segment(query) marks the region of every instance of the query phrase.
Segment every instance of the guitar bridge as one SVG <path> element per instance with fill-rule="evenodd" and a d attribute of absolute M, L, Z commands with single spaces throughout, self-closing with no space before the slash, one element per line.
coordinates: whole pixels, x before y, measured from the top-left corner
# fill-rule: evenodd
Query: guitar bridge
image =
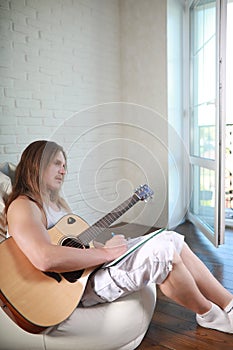
<path fill-rule="evenodd" d="M 61 273 L 61 274 L 67 281 L 71 283 L 75 283 L 82 275 L 84 271 L 85 270 L 76 270 L 78 271 L 73 271 Z"/>
<path fill-rule="evenodd" d="M 73 271 L 61 273 L 60 274 L 55 272 L 43 272 L 45 275 L 54 279 L 59 283 L 62 281 L 62 277 L 60 276 L 63 276 L 67 281 L 71 283 L 75 283 L 82 275 L 84 271 L 85 270 L 76 270 L 78 271 Z"/>
<path fill-rule="evenodd" d="M 62 279 L 59 273 L 53 272 L 42 272 L 49 277 L 53 278 L 59 283 L 60 283 Z"/>

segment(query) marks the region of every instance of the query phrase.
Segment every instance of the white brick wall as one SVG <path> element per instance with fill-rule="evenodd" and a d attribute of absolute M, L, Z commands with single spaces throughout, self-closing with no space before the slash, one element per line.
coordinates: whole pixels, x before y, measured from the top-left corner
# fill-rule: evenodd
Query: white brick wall
<path fill-rule="evenodd" d="M 96 105 L 120 100 L 120 58 L 119 35 L 119 15 L 118 0 L 0 0 L 0 133 L 1 137 L 0 162 L 9 161 L 17 163 L 21 153 L 27 144 L 36 139 L 53 139 L 64 145 L 69 155 L 69 172 L 64 192 L 73 209 L 86 219 L 91 222 L 100 216 L 95 202 L 105 194 L 103 201 L 105 205 L 100 211 L 108 207 L 108 211 L 112 209 L 109 205 L 109 199 L 115 191 L 114 182 L 118 181 L 120 174 L 120 169 L 116 168 L 110 182 L 107 174 L 97 179 L 96 174 L 101 166 L 101 160 L 99 156 L 92 157 L 92 151 L 104 140 L 109 140 L 119 134 L 119 127 L 107 128 L 98 128 L 99 124 L 114 120 L 117 116 L 110 112 L 103 117 L 98 112 L 98 107 L 92 109 L 94 118 L 83 112 L 75 116 L 75 113 Z M 87 186 L 86 193 L 83 193 L 83 183 L 78 184 L 77 170 L 80 170 Z M 89 155 L 92 160 L 88 165 L 88 170 L 83 162 Z M 93 123 L 96 128 L 88 135 Z M 78 138 L 81 132 L 86 133 L 85 137 Z M 79 163 L 84 164 L 81 170 Z M 94 187 L 98 186 L 98 193 Z M 111 152 L 107 156 L 111 158 Z M 111 150 L 111 146 L 106 149 Z"/>
<path fill-rule="evenodd" d="M 52 139 L 65 146 L 69 158 L 67 182 L 64 188 L 64 194 L 75 212 L 91 223 L 130 196 L 134 188 L 141 182 L 149 182 L 156 191 L 158 198 L 166 196 L 164 189 L 167 177 L 166 160 L 148 135 L 144 134 L 145 125 L 150 132 L 157 128 L 143 106 L 148 106 L 166 115 L 166 2 L 162 0 L 0 0 L 0 134 L 1 138 L 0 155 L 0 162 L 7 161 L 17 162 L 22 151 L 29 142 L 43 138 Z M 133 210 L 124 218 L 147 224 L 155 224 L 156 213 L 162 211 L 161 225 L 166 225 L 167 215 L 166 202 L 163 209 L 156 202 L 144 211 L 144 205 L 138 205 L 137 210 Z M 157 163 L 152 165 L 149 161 L 151 152 L 163 158 L 164 176 L 158 176 Z M 127 123 L 138 123 L 136 128 L 127 127 Z M 129 106 L 117 102 L 129 102 Z"/>

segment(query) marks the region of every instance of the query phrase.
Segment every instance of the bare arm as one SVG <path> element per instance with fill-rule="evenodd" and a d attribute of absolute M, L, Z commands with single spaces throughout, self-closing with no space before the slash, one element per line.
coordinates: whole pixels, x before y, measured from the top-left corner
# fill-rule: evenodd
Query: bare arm
<path fill-rule="evenodd" d="M 104 247 L 87 249 L 80 249 L 64 246 L 54 245 L 50 242 L 50 238 L 46 227 L 44 214 L 35 203 L 24 197 L 20 197 L 11 203 L 7 213 L 8 227 L 9 234 L 11 235 L 19 247 L 35 267 L 43 271 L 49 271 L 62 272 L 83 269 L 90 267 L 95 266 L 111 261 L 125 252 L 127 248 L 125 239 L 121 236 L 114 236 Z"/>

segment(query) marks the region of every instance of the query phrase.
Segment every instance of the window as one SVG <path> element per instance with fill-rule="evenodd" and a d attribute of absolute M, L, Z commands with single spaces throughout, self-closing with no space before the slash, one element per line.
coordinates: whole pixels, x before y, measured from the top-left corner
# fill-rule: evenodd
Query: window
<path fill-rule="evenodd" d="M 224 205 L 224 172 L 221 170 L 225 168 L 224 162 L 225 154 L 224 140 L 222 137 L 225 124 L 223 125 L 223 116 L 221 107 L 224 101 L 223 77 L 222 72 L 224 67 L 223 62 L 224 49 L 221 45 L 220 35 L 224 35 L 220 24 L 222 24 L 223 14 L 220 0 L 195 0 L 189 9 L 190 36 L 189 40 L 190 52 L 190 82 L 189 89 L 190 93 L 189 106 L 189 139 L 191 172 L 190 176 L 193 189 L 192 199 L 190 204 L 189 217 L 205 234 L 216 246 L 223 242 L 225 224 L 224 221 L 225 210 Z"/>

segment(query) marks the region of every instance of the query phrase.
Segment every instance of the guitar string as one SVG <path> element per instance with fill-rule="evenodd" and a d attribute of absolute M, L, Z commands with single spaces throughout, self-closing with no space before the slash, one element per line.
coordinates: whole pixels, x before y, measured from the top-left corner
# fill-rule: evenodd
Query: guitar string
<path fill-rule="evenodd" d="M 73 239 L 71 237 L 71 244 L 68 245 L 71 247 L 75 247 L 77 246 L 77 242 L 82 245 L 88 245 L 91 241 L 91 240 L 102 232 L 121 216 L 136 203 L 139 199 L 140 198 L 134 195 L 131 197 L 112 211 L 113 212 L 109 213 L 105 216 L 99 220 L 92 226 L 88 228 L 78 236 L 77 237 Z M 82 236 L 85 237 L 82 240 Z M 100 224 L 104 224 L 103 226 Z M 87 238 L 85 238 L 86 235 Z M 97 226 L 100 225 L 102 226 Z"/>
<path fill-rule="evenodd" d="M 112 212 L 108 214 L 104 217 L 98 221 L 92 226 L 90 227 L 78 236 L 78 240 L 83 244 L 85 245 L 91 242 L 91 240 L 103 231 L 108 227 L 118 218 L 127 210 L 134 204 L 137 203 L 129 204 L 132 199 L 131 197 L 130 199 L 126 201 L 121 205 L 115 209 L 115 213 Z M 124 203 L 128 202 L 126 207 Z M 85 240 L 85 235 L 87 237 Z"/>
<path fill-rule="evenodd" d="M 68 245 L 72 246 L 76 246 L 77 248 L 77 244 L 80 246 L 84 245 L 88 245 L 91 241 L 92 238 L 97 236 L 102 230 L 102 232 L 113 223 L 117 219 L 130 208 L 140 199 L 140 200 L 144 200 L 149 196 L 151 197 L 153 193 L 151 193 L 152 191 L 147 187 L 149 186 L 145 185 L 141 187 L 145 193 L 146 190 L 147 194 L 147 195 L 143 197 L 141 193 L 138 197 L 137 192 L 133 193 L 135 194 L 116 208 L 115 207 L 114 211 L 108 214 L 104 217 L 98 221 L 92 226 L 88 228 L 83 232 L 77 236 L 73 238 L 69 239 L 74 243 Z M 86 239 L 80 240 L 81 236 L 85 236 L 85 235 L 89 238 L 85 240 Z M 105 223 L 106 226 L 99 226 L 97 225 L 101 223 Z M 128 207 L 125 207 L 125 203 L 127 203 L 128 201 Z M 122 206 L 123 210 L 121 211 Z M 115 214 L 114 216 L 114 212 L 115 210 Z M 108 222 L 108 218 L 110 219 Z"/>
<path fill-rule="evenodd" d="M 96 223 L 91 227 L 90 226 L 89 232 L 87 236 L 89 236 L 89 239 L 86 241 L 89 243 L 93 237 L 93 233 L 95 238 L 96 234 L 98 234 L 102 232 L 107 228 L 115 221 L 121 216 L 137 202 L 136 200 L 130 199 L 127 205 L 128 206 L 124 206 L 123 209 L 116 208 L 114 211 L 106 215 L 106 216 Z M 105 225 L 97 226 L 101 223 L 102 225 L 102 223 Z"/>

